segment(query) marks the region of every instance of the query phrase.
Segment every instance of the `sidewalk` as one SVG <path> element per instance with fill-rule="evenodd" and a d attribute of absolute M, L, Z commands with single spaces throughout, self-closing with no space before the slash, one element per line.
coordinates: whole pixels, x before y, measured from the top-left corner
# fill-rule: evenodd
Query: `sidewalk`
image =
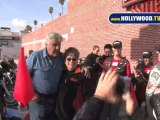
<path fill-rule="evenodd" d="M 29 114 L 27 108 L 23 109 L 20 109 L 19 111 L 18 107 L 14 107 L 16 106 L 7 108 L 7 112 L 6 117 L 9 118 L 14 117 L 18 117 L 22 119 L 23 120 L 29 120 Z"/>

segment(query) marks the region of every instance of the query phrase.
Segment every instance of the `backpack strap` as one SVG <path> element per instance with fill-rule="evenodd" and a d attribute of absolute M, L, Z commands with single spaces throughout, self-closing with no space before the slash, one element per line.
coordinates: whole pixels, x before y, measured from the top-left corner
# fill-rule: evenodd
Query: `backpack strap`
<path fill-rule="evenodd" d="M 119 73 L 124 73 L 126 68 L 127 61 L 126 57 L 122 57 L 122 59 L 120 63 L 118 64 L 117 68 Z"/>

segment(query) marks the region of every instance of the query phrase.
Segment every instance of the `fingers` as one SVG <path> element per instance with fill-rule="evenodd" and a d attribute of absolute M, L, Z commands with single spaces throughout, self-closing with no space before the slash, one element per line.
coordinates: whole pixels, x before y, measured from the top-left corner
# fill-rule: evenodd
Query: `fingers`
<path fill-rule="evenodd" d="M 99 82 L 102 82 L 106 73 L 104 72 L 103 71 L 99 79 Z"/>
<path fill-rule="evenodd" d="M 104 80 L 108 80 L 107 79 L 111 74 L 113 70 L 111 67 L 105 75 Z"/>
<path fill-rule="evenodd" d="M 91 78 L 90 72 L 88 68 L 87 67 L 83 67 L 81 70 L 81 72 L 84 72 L 84 76 L 89 79 L 90 78 Z"/>
<path fill-rule="evenodd" d="M 117 72 L 114 72 L 114 74 L 110 82 L 111 82 L 112 85 L 116 85 L 118 79 L 118 75 Z"/>
<path fill-rule="evenodd" d="M 87 72 L 84 74 L 86 78 L 90 79 L 91 77 L 90 72 Z"/>
<path fill-rule="evenodd" d="M 107 73 L 104 78 L 105 81 L 108 82 L 112 81 L 114 77 L 114 81 L 116 81 L 117 76 L 118 78 L 117 73 L 117 69 L 112 70 L 114 69 L 110 69 Z"/>

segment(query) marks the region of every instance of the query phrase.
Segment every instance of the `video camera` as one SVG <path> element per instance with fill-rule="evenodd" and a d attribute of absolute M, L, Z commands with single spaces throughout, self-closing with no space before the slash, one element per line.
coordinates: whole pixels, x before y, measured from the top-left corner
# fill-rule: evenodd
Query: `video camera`
<path fill-rule="evenodd" d="M 82 57 L 80 58 L 79 59 L 79 64 L 80 66 L 84 66 L 85 65 L 86 57 Z"/>
<path fill-rule="evenodd" d="M 143 69 L 145 65 L 143 60 L 141 59 L 140 58 L 137 62 L 138 64 L 136 68 L 137 71 L 139 72 L 143 72 Z"/>
<path fill-rule="evenodd" d="M 104 56 L 101 56 L 97 57 L 97 62 L 102 64 L 104 60 Z"/>

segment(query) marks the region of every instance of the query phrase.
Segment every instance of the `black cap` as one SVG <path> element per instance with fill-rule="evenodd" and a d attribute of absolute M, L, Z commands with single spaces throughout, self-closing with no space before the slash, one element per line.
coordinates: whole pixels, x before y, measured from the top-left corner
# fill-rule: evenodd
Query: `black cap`
<path fill-rule="evenodd" d="M 104 47 L 104 49 L 112 49 L 112 45 L 110 44 L 106 44 Z"/>
<path fill-rule="evenodd" d="M 117 40 L 118 41 L 114 41 L 112 44 L 112 47 L 115 48 L 122 48 L 122 42 Z"/>
<path fill-rule="evenodd" d="M 143 58 L 150 58 L 152 56 L 152 52 L 150 51 L 146 51 L 144 52 L 143 53 Z"/>
<path fill-rule="evenodd" d="M 160 51 L 160 44 L 158 45 L 156 45 L 155 48 L 156 51 Z"/>

